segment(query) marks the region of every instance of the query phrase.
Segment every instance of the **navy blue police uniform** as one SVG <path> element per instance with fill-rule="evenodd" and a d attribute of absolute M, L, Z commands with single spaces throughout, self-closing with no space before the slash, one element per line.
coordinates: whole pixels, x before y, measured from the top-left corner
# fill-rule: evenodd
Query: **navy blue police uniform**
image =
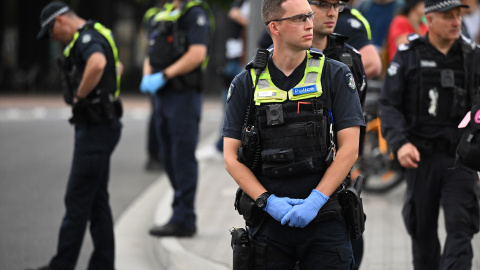
<path fill-rule="evenodd" d="M 367 45 L 372 44 L 371 39 L 371 34 L 369 26 L 366 25 L 366 21 L 362 15 L 360 14 L 358 10 L 353 9 L 349 6 L 345 6 L 344 10 L 339 13 L 337 23 L 334 32 L 348 37 L 348 44 L 357 49 L 360 49 Z"/>
<path fill-rule="evenodd" d="M 471 244 L 472 237 L 479 229 L 479 207 L 475 191 L 475 187 L 478 176 L 473 170 L 455 164 L 455 150 L 462 134 L 457 126 L 470 108 L 469 92 L 473 83 L 477 89 L 480 84 L 480 63 L 472 64 L 472 59 L 479 58 L 480 48 L 461 36 L 445 56 L 429 43 L 427 36 L 419 37 L 415 35 L 410 37 L 410 43 L 399 46 L 397 53 L 388 68 L 383 89 L 380 96 L 379 113 L 382 124 L 382 133 L 396 154 L 400 147 L 409 142 L 416 146 L 420 153 L 420 161 L 417 168 L 405 169 L 405 177 L 407 184 L 407 194 L 402 213 L 405 224 L 412 241 L 413 262 L 416 269 L 470 269 L 473 255 Z M 444 211 L 447 236 L 442 255 L 437 232 L 437 225 L 440 205 Z"/>
<path fill-rule="evenodd" d="M 171 184 L 174 189 L 173 213 L 169 223 L 193 232 L 196 228 L 196 216 L 194 210 L 195 193 L 197 188 L 198 168 L 195 152 L 198 140 L 202 100 L 201 90 L 202 84 L 201 75 L 202 77 L 201 65 L 189 73 L 168 80 L 165 86 L 154 95 L 154 109 L 157 132 L 161 146 L 161 156 Z M 151 17 L 148 28 L 149 42 L 149 59 L 154 73 L 160 72 L 179 59 L 186 51 L 190 45 L 200 44 L 208 46 L 210 27 L 209 16 L 202 5 L 194 5 L 188 8 L 180 7 L 181 16 L 173 21 L 156 20 L 156 15 Z M 182 2 L 183 4 L 192 2 Z"/>
<path fill-rule="evenodd" d="M 367 80 L 365 72 L 361 58 L 360 52 L 353 47 L 346 43 L 346 42 L 349 37 L 340 34 L 334 33 L 327 36 L 328 40 L 326 48 L 323 51 L 326 57 L 339 61 L 347 65 L 350 69 L 354 77 L 362 108 L 364 104 L 366 96 L 367 84 Z"/>
<path fill-rule="evenodd" d="M 325 56 L 343 63 L 349 67 L 355 79 L 356 86 L 362 108 L 364 107 L 367 90 L 367 80 L 360 53 L 354 48 L 345 42 L 349 37 L 336 33 L 332 33 L 327 37 L 328 39 L 327 45 L 323 52 L 324 52 Z M 363 257 L 363 234 L 358 240 L 352 240 L 352 245 L 355 262 L 355 269 L 358 269 Z M 362 132 L 360 136 L 359 157 L 363 153 L 364 143 L 364 135 Z"/>
<path fill-rule="evenodd" d="M 253 239 L 284 255 L 279 258 L 272 258 L 267 255 L 265 269 L 293 269 L 297 261 L 300 261 L 300 267 L 306 269 L 317 269 L 320 265 L 328 269 L 351 269 L 354 263 L 349 235 L 345 219 L 339 214 L 325 220 L 313 221 L 302 229 L 283 225 L 266 213 L 262 224 L 250 224 L 249 229 L 250 236 L 255 232 Z M 319 50 L 311 49 L 302 64 L 295 69 L 290 76 L 285 76 L 282 71 L 277 68 L 270 57 L 268 61 L 267 69 L 272 82 L 279 91 L 278 96 L 295 87 L 306 77 L 306 66 L 311 67 L 310 62 L 312 58 L 321 56 L 324 60 L 321 82 L 322 94 L 318 99 L 296 101 L 291 97 L 283 104 L 285 119 L 285 123 L 290 123 L 289 115 L 294 118 L 305 113 L 306 118 L 309 112 L 314 111 L 314 115 L 322 112 L 322 108 L 329 108 L 333 114 L 334 124 L 334 132 L 354 126 L 364 126 L 365 124 L 358 96 L 351 72 L 346 65 L 331 59 L 325 58 Z M 317 185 L 325 172 L 327 165 L 317 170 L 301 170 L 293 174 L 286 173 L 282 176 L 276 176 L 278 170 L 282 173 L 282 169 L 274 163 L 269 163 L 267 157 L 259 170 L 254 170 L 256 177 L 269 193 L 279 197 L 300 198 L 305 199 Z M 248 107 L 255 104 L 252 100 L 254 95 L 252 75 L 248 69 L 239 74 L 230 85 L 222 131 L 222 136 L 241 140 L 242 128 Z M 266 154 L 265 149 L 284 143 L 282 139 L 278 139 L 278 132 L 286 132 L 265 127 L 265 116 L 261 105 L 257 109 L 260 132 L 260 139 L 263 148 L 262 155 Z M 320 128 L 318 133 L 313 132 L 311 138 L 304 140 L 318 144 L 322 144 L 325 134 Z M 325 150 L 325 143 L 318 148 L 315 158 L 323 155 Z M 335 204 L 336 194 L 332 194 L 329 201 L 322 209 L 327 207 L 330 201 Z M 272 88 L 267 88 L 263 94 L 268 94 Z M 321 107 L 316 101 L 327 106 Z M 304 106 L 306 112 L 301 112 Z M 289 103 L 293 105 L 289 110 Z M 295 113 L 290 113 L 291 108 Z"/>
<path fill-rule="evenodd" d="M 90 260 L 88 269 L 114 269 L 114 237 L 112 213 L 109 204 L 108 184 L 110 165 L 110 157 L 120 138 L 121 132 L 120 111 L 112 107 L 110 101 L 116 99 L 119 103 L 115 58 L 111 43 L 94 27 L 95 22 L 87 21 L 84 27 L 78 30 L 79 35 L 67 47 L 69 54 L 66 61 L 72 63 L 76 68 L 76 77 L 80 78 L 84 71 L 88 58 L 95 53 L 102 53 L 106 58 L 107 62 L 105 70 L 99 83 L 86 97 L 73 105 L 73 117 L 71 121 L 75 127 L 75 139 L 73 159 L 65 197 L 66 214 L 62 222 L 56 256 L 51 261 L 50 266 L 59 269 L 74 269 L 84 237 L 88 222 L 90 222 L 90 230 L 94 245 L 94 251 Z M 66 102 L 71 104 L 75 89 L 69 89 L 70 93 L 66 95 Z M 89 103 L 85 107 L 81 104 Z"/>

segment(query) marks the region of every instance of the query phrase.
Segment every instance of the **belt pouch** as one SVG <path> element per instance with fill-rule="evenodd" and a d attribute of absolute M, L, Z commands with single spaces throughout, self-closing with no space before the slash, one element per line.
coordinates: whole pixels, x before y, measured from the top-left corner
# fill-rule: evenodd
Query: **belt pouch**
<path fill-rule="evenodd" d="M 254 247 L 250 243 L 248 234 L 245 229 L 242 228 L 232 229 L 231 232 L 232 238 L 231 243 L 233 251 L 233 270 L 248 270 L 252 269 L 252 264 L 254 253 Z"/>
<path fill-rule="evenodd" d="M 266 213 L 262 210 L 256 206 L 255 201 L 248 196 L 244 191 L 239 188 L 237 191 L 237 197 L 235 205 L 240 215 L 242 215 L 248 226 L 255 226 L 259 225 L 263 217 Z"/>

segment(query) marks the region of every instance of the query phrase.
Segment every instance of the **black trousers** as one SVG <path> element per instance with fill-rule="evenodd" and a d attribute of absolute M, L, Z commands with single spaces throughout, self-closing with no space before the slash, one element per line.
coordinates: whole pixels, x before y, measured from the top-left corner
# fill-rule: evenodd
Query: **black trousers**
<path fill-rule="evenodd" d="M 444 153 L 421 154 L 421 160 L 417 169 L 407 169 L 405 175 L 407 183 L 407 196 L 402 213 L 408 231 L 411 236 L 414 268 L 420 270 L 471 269 L 472 265 L 473 252 L 471 242 L 473 236 L 479 229 L 479 205 L 475 190 L 476 182 L 478 177 L 476 172 L 462 167 L 454 167 L 455 157 Z M 443 254 L 441 254 L 441 247 L 437 231 L 440 206 L 444 209 L 445 223 L 447 236 L 444 246 Z"/>
<path fill-rule="evenodd" d="M 114 233 L 113 220 L 109 202 L 108 186 L 111 155 L 120 139 L 122 124 L 116 119 L 111 122 L 103 122 L 95 125 L 75 124 L 75 144 L 72 165 L 65 198 L 66 213 L 61 225 L 56 256 L 50 262 L 51 267 L 62 269 L 74 269 L 78 258 L 88 223 L 90 223 L 90 233 L 93 241 L 94 249 L 89 262 L 88 270 L 100 269 L 109 270 L 114 270 Z"/>
<path fill-rule="evenodd" d="M 296 228 L 284 225 L 267 215 L 265 222 L 253 239 L 285 254 L 283 258 L 266 259 L 266 265 L 265 270 L 293 270 L 297 263 L 300 270 L 336 270 L 351 270 L 354 266 L 354 261 L 352 248 L 348 231 L 345 221 L 341 214 L 336 217 L 331 219 L 315 223 L 311 223 L 304 228 Z M 249 233 L 251 234 L 257 227 L 250 227 Z"/>

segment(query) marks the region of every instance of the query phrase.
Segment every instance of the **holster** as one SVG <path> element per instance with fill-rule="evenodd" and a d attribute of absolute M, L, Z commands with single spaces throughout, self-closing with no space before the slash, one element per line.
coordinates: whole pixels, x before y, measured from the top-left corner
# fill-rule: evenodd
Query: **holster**
<path fill-rule="evenodd" d="M 249 236 L 245 229 L 241 228 L 232 228 L 230 231 L 232 237 L 231 240 L 231 246 L 233 250 L 233 270 L 248 270 L 252 269 L 253 258 L 254 254 L 254 247 L 250 245 Z"/>
<path fill-rule="evenodd" d="M 234 206 L 238 213 L 243 216 L 243 217 L 246 222 L 247 226 L 258 226 L 261 222 L 264 217 L 267 213 L 262 210 L 256 206 L 255 201 L 248 196 L 241 188 L 238 188 L 236 194 Z"/>
<path fill-rule="evenodd" d="M 233 228 L 230 230 L 232 237 L 231 244 L 233 251 L 233 270 L 262 270 L 266 269 L 266 264 L 267 260 L 290 262 L 295 260 L 295 259 L 281 251 L 254 240 L 254 239 L 249 236 L 245 229 L 241 228 Z"/>
<path fill-rule="evenodd" d="M 72 106 L 72 116 L 69 121 L 72 124 L 78 123 L 95 124 L 99 123 L 103 120 L 110 121 L 119 118 L 123 115 L 123 107 L 120 99 L 118 98 L 113 101 L 110 101 L 110 95 L 106 94 L 101 94 L 100 98 L 100 102 L 94 103 L 88 99 L 82 99 L 80 100 Z"/>
<path fill-rule="evenodd" d="M 90 100 L 84 99 L 80 99 L 77 103 L 73 104 L 72 109 L 72 117 L 68 120 L 72 124 L 82 123 L 89 124 L 96 124 L 102 121 L 102 109 L 100 104 L 92 104 Z"/>
<path fill-rule="evenodd" d="M 340 192 L 338 196 L 343 212 L 347 225 L 349 229 L 351 239 L 355 240 L 360 238 L 364 231 L 365 227 L 366 216 L 363 210 L 363 204 L 362 199 L 360 196 L 360 192 L 353 186 L 348 186 L 344 191 Z"/>

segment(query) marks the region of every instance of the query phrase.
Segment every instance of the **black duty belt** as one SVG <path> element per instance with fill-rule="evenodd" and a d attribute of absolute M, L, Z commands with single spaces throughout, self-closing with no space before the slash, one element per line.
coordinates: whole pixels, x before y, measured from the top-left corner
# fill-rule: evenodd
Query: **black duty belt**
<path fill-rule="evenodd" d="M 451 155 L 455 155 L 456 150 L 458 143 L 457 141 L 453 142 L 441 139 L 426 139 L 412 136 L 408 138 L 411 143 L 415 145 L 421 154 L 444 153 Z"/>
<path fill-rule="evenodd" d="M 338 215 L 342 213 L 342 207 L 341 207 L 338 194 L 344 190 L 345 188 L 345 183 L 342 183 L 337 189 L 330 197 L 329 199 L 322 207 L 319 211 L 317 215 L 312 221 L 312 223 L 314 223 L 323 221 L 335 218 Z"/>

